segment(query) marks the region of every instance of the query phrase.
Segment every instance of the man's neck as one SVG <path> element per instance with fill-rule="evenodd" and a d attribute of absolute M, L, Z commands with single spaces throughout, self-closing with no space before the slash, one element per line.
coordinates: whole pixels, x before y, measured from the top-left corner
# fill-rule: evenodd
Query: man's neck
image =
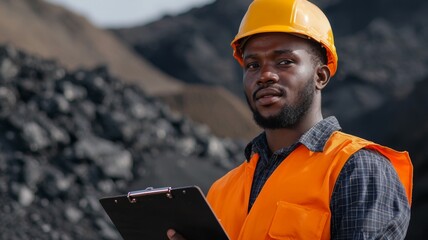
<path fill-rule="evenodd" d="M 267 142 L 269 147 L 272 152 L 274 152 L 282 148 L 290 146 L 298 141 L 303 134 L 304 134 L 317 123 L 323 119 L 321 115 L 311 119 L 305 119 L 295 126 L 291 128 L 271 129 L 265 129 Z"/>

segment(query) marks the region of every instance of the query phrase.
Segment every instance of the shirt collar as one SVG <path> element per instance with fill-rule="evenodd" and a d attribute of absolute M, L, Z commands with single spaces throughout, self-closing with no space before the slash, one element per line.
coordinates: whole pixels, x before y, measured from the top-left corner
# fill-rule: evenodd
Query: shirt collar
<path fill-rule="evenodd" d="M 333 116 L 331 116 L 322 120 L 316 124 L 305 133 L 301 136 L 297 143 L 305 145 L 310 151 L 315 152 L 322 152 L 327 141 L 333 132 L 336 131 L 341 130 L 338 120 Z M 245 151 L 245 158 L 249 161 L 251 157 L 254 153 L 266 153 L 270 152 L 267 142 L 265 132 L 263 132 L 255 138 L 246 146 Z"/>

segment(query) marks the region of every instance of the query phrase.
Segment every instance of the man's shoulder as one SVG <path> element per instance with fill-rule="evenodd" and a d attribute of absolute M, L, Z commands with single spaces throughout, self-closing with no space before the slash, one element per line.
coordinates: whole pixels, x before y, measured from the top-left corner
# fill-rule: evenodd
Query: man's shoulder
<path fill-rule="evenodd" d="M 388 158 L 375 149 L 367 148 L 361 148 L 361 149 L 357 151 L 349 158 L 348 162 L 350 162 L 351 163 L 347 165 L 351 165 L 357 168 L 363 167 L 368 168 L 392 168 L 392 165 Z"/>

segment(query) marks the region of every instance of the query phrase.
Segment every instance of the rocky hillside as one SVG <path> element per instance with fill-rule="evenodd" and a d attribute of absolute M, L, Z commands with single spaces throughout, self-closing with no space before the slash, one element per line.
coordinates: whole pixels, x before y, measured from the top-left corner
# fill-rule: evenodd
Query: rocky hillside
<path fill-rule="evenodd" d="M 126 82 L 135 84 L 143 89 L 147 93 L 158 97 L 177 98 L 184 96 L 192 98 L 198 98 L 190 96 L 194 91 L 187 91 L 187 85 L 162 72 L 132 51 L 109 32 L 95 27 L 84 18 L 63 8 L 41 0 L 0 0 L 0 43 L 6 43 L 42 57 L 57 60 L 70 71 L 80 67 L 90 68 L 101 65 L 108 66 L 112 74 Z M 221 129 L 217 134 L 222 136 L 251 138 L 259 131 L 251 119 L 251 115 L 244 103 L 236 97 L 224 91 L 210 90 L 210 86 L 199 86 L 211 103 L 226 102 L 230 105 L 245 110 L 229 111 L 231 117 L 234 121 L 221 120 L 211 127 L 214 131 Z M 181 104 L 178 108 L 196 116 L 189 116 L 208 125 L 213 124 L 209 119 L 203 118 L 191 103 Z M 211 113 L 218 116 L 223 116 L 222 109 L 214 108 Z M 203 106 L 206 110 L 209 106 Z"/>
<path fill-rule="evenodd" d="M 121 239 L 97 201 L 101 197 L 150 187 L 198 185 L 206 192 L 211 183 L 242 159 L 243 143 L 216 137 L 205 127 L 173 112 L 165 105 L 141 91 L 137 86 L 128 84 L 112 76 L 106 68 L 70 71 L 53 61 L 30 56 L 10 46 L 0 46 L 0 132 L 0 216 L 0 239 L 17 240 L 36 239 L 57 240 L 86 239 Z"/>
<path fill-rule="evenodd" d="M 426 131 L 428 119 L 426 92 L 428 75 L 428 50 L 425 46 L 428 39 L 428 2 L 421 0 L 400 1 L 374 0 L 351 1 L 337 0 L 333 1 L 320 0 L 316 1 L 329 17 L 335 33 L 339 57 L 339 71 L 324 92 L 324 115 L 337 115 L 345 131 L 355 133 L 402 150 L 409 150 L 415 166 L 415 196 L 413 208 L 413 218 L 407 239 L 424 239 L 428 234 L 423 218 L 428 212 L 427 204 L 428 184 L 426 164 L 428 160 Z M 210 5 L 192 10 L 176 17 L 168 17 L 147 25 L 125 29 L 117 29 L 111 30 L 139 54 L 167 73 L 178 78 L 197 83 L 225 86 L 241 98 L 241 71 L 231 56 L 229 44 L 235 34 L 240 20 L 251 0 L 241 1 L 218 0 Z"/>
<path fill-rule="evenodd" d="M 348 4 L 344 2 L 326 8 L 333 19 L 333 25 L 336 29 L 337 43 L 340 61 L 339 73 L 332 85 L 327 89 L 325 103 L 330 112 L 339 112 L 343 120 L 352 120 L 352 118 L 386 104 L 391 100 L 396 100 L 408 97 L 417 83 L 428 77 L 428 49 L 423 46 L 428 40 L 428 17 L 428 2 L 415 0 L 409 1 L 385 1 L 359 1 Z M 338 95 L 342 101 L 336 101 Z M 403 19 L 403 15 L 409 16 Z M 351 110 L 348 106 L 353 106 Z"/>

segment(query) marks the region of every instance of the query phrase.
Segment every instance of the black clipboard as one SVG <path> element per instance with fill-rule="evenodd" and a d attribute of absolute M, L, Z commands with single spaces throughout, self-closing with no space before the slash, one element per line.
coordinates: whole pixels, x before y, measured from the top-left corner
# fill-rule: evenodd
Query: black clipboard
<path fill-rule="evenodd" d="M 102 198 L 99 201 L 124 240 L 157 240 L 168 239 L 166 235 L 167 230 L 171 228 L 183 235 L 188 240 L 210 239 L 215 240 L 228 240 L 229 238 L 215 216 L 204 196 L 200 188 L 196 186 L 173 188 L 169 187 L 163 188 L 150 188 L 143 190 L 130 192 L 126 195 L 122 195 Z"/>

